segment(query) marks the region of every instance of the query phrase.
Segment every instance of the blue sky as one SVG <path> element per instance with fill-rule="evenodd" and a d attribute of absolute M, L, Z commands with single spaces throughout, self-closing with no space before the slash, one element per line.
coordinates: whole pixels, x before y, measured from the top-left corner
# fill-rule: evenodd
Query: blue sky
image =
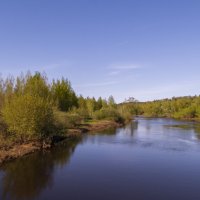
<path fill-rule="evenodd" d="M 17 75 L 28 70 L 33 71 L 45 71 L 49 78 L 59 78 L 63 76 L 69 79 L 76 92 L 85 96 L 97 96 L 108 97 L 111 93 L 119 103 L 130 96 L 142 101 L 157 99 L 168 97 L 200 94 L 200 0 L 64 0 L 17 0 L 5 0 L 7 1 L 0 0 L 0 73 L 4 76 L 10 74 Z"/>

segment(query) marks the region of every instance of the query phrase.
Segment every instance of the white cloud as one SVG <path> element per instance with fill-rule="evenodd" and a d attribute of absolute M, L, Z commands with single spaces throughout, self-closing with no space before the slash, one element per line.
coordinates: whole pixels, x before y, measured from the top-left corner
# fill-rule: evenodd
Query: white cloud
<path fill-rule="evenodd" d="M 118 71 L 112 71 L 107 74 L 110 76 L 114 76 L 119 74 L 120 73 L 119 69 Z"/>
<path fill-rule="evenodd" d="M 117 83 L 116 81 L 109 81 L 107 82 L 95 83 L 91 83 L 78 85 L 74 85 L 74 87 L 80 88 L 95 87 L 101 87 L 111 85 L 113 85 Z"/>
<path fill-rule="evenodd" d="M 142 67 L 141 66 L 133 64 L 126 64 L 128 63 L 124 64 L 119 64 L 119 63 L 117 64 L 113 64 L 108 67 L 108 69 L 111 71 L 106 75 L 111 76 L 115 76 L 121 73 L 126 72 L 132 70 L 138 69 Z"/>
<path fill-rule="evenodd" d="M 193 81 L 195 82 L 188 81 L 184 81 L 186 82 L 181 82 L 174 84 L 163 85 L 152 87 L 148 87 L 145 89 L 138 89 L 136 88 L 133 93 L 135 94 L 131 95 L 135 97 L 135 98 L 140 100 L 143 101 L 153 100 L 167 98 L 171 98 L 174 96 L 183 96 L 194 95 L 197 93 L 198 89 L 199 81 Z"/>
<path fill-rule="evenodd" d="M 1 69 L 1 66 L 0 69 L 2 74 L 6 76 L 10 74 L 13 74 L 15 76 L 19 75 L 21 72 L 25 73 L 29 71 L 33 73 L 36 71 L 43 72 L 55 71 L 60 69 L 60 68 L 64 66 L 64 67 L 68 67 L 72 64 L 68 61 L 63 60 L 56 63 L 49 63 L 41 64 L 37 63 L 33 65 L 32 63 L 31 65 L 27 63 L 25 64 L 20 64 L 20 66 L 12 67 L 14 66 L 9 66 L 6 68 Z"/>
<path fill-rule="evenodd" d="M 34 67 L 40 70 L 54 70 L 64 66 L 69 67 L 72 63 L 66 60 L 61 60 L 63 61 L 60 61 L 56 63 L 51 63 L 42 65 L 40 64 L 41 65 L 37 65 Z"/>
<path fill-rule="evenodd" d="M 118 69 L 122 70 L 133 69 L 137 69 L 140 67 L 133 65 L 119 65 L 117 66 L 113 66 L 112 69 Z"/>
<path fill-rule="evenodd" d="M 110 67 L 112 69 L 125 70 L 137 69 L 140 68 L 139 66 L 135 65 L 114 65 Z"/>

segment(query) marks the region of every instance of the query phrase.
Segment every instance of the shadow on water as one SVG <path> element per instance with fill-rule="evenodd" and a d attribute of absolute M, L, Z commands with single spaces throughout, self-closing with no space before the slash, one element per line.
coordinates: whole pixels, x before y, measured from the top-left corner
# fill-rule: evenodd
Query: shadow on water
<path fill-rule="evenodd" d="M 45 188 L 53 186 L 53 175 L 56 167 L 61 167 L 67 164 L 70 160 L 70 158 L 74 152 L 77 145 L 81 139 L 75 139 L 77 140 L 62 143 L 62 145 L 58 146 L 53 149 L 49 151 L 43 152 L 38 152 L 31 155 L 26 156 L 6 164 L 0 168 L 2 174 L 1 187 L 1 194 L 0 199 L 12 199 L 19 200 L 32 199 L 36 199 L 41 193 Z"/>

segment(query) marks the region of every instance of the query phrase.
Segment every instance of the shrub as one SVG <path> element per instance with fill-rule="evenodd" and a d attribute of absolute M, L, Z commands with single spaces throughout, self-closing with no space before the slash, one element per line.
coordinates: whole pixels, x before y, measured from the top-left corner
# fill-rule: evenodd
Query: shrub
<path fill-rule="evenodd" d="M 73 113 L 69 113 L 56 110 L 54 113 L 55 119 L 55 124 L 58 129 L 64 129 L 62 130 L 69 128 L 73 128 L 77 126 L 77 125 L 81 123 L 82 119 L 78 114 Z"/>
<path fill-rule="evenodd" d="M 33 96 L 29 94 L 25 94 L 27 95 L 13 97 L 10 101 L 5 103 L 5 106 L 2 111 L 3 117 L 5 121 L 8 126 L 8 130 L 13 133 L 15 134 L 16 138 L 18 138 L 22 141 L 28 140 L 33 138 L 37 138 L 41 139 L 48 136 L 52 133 L 53 129 L 54 118 L 53 115 L 53 111 L 50 103 L 42 98 L 38 96 Z"/>
<path fill-rule="evenodd" d="M 95 112 L 94 115 L 95 119 L 99 120 L 103 119 L 107 119 L 112 120 L 118 122 L 124 122 L 124 119 L 123 118 L 118 111 L 114 108 L 109 107 L 107 108 L 102 108 L 102 109 Z"/>
<path fill-rule="evenodd" d="M 182 109 L 178 112 L 177 111 L 174 115 L 174 118 L 193 118 L 197 117 L 196 108 L 193 106 L 190 107 Z"/>
<path fill-rule="evenodd" d="M 90 117 L 89 113 L 87 108 L 79 108 L 73 111 L 75 112 L 83 118 L 86 119 Z"/>

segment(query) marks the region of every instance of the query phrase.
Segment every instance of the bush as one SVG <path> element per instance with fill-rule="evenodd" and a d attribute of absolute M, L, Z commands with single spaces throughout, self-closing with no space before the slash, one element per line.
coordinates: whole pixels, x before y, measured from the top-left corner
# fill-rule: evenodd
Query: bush
<path fill-rule="evenodd" d="M 13 97 L 10 101 L 5 103 L 5 106 L 2 111 L 3 117 L 5 121 L 8 126 L 8 130 L 13 133 L 15 134 L 16 138 L 18 138 L 22 141 L 25 141 L 30 139 L 37 138 L 42 139 L 48 136 L 53 132 L 53 128 L 54 120 L 52 107 L 50 103 L 42 98 L 38 96 L 33 96 L 29 94 L 25 94 L 27 95 Z"/>
<path fill-rule="evenodd" d="M 77 114 L 69 113 L 56 110 L 54 113 L 55 119 L 55 124 L 58 129 L 62 129 L 64 130 L 68 128 L 73 128 L 80 124 L 82 120 L 82 118 Z"/>
<path fill-rule="evenodd" d="M 133 119 L 133 115 L 132 108 L 127 104 L 128 105 L 124 105 L 118 106 L 118 108 L 117 109 L 120 114 L 121 117 L 123 118 L 124 122 L 128 122 Z"/>
<path fill-rule="evenodd" d="M 190 106 L 192 107 L 185 108 L 181 110 L 180 111 L 175 113 L 174 116 L 174 118 L 179 118 L 177 119 L 182 118 L 189 118 L 187 119 L 192 118 L 198 117 L 197 116 L 196 108 L 194 106 Z"/>
<path fill-rule="evenodd" d="M 123 118 L 120 114 L 115 108 L 107 107 L 109 108 L 102 108 L 102 109 L 95 112 L 94 115 L 95 119 L 99 120 L 103 119 L 107 119 L 112 120 L 118 122 L 122 122 L 123 124 L 124 120 Z"/>
<path fill-rule="evenodd" d="M 75 112 L 80 116 L 85 119 L 89 118 L 90 116 L 88 111 L 87 108 L 79 108 L 73 111 Z"/>

